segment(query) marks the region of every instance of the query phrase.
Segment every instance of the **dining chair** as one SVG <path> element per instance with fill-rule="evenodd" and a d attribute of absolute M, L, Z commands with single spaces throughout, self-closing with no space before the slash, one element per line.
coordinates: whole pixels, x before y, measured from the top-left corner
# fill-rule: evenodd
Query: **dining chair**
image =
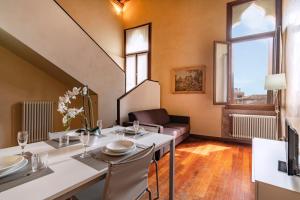
<path fill-rule="evenodd" d="M 158 152 L 154 153 L 158 155 L 154 155 L 152 161 L 150 162 L 154 162 L 155 166 L 156 182 L 156 197 L 153 199 L 159 199 L 160 195 L 159 190 L 159 184 L 158 167 L 158 163 L 156 158 L 157 156 L 159 160 L 160 154 L 160 152 Z M 140 125 L 138 125 L 146 131 L 157 133 L 161 133 L 160 132 L 163 127 L 156 125 L 144 123 L 140 123 Z M 133 123 L 131 122 L 127 122 L 127 125 L 133 125 Z"/>
<path fill-rule="evenodd" d="M 156 197 L 153 199 L 159 199 L 160 196 L 159 191 L 159 185 L 158 168 L 158 163 L 156 157 L 156 155 L 154 155 L 152 161 L 150 162 L 154 162 L 155 166 L 156 182 Z M 161 127 L 156 125 L 146 124 L 140 124 L 140 128 L 141 127 L 145 130 L 151 132 L 160 133 Z M 158 153 L 158 157 L 160 157 L 160 152 L 156 152 L 155 154 Z"/>
<path fill-rule="evenodd" d="M 153 157 L 155 147 L 153 143 L 153 145 L 145 149 L 133 156 L 121 162 L 115 163 L 109 163 L 108 172 L 105 181 L 105 185 L 101 181 L 90 187 L 82 191 L 75 195 L 76 199 L 84 199 L 86 200 L 101 199 L 101 195 L 103 200 L 125 200 L 140 199 L 146 191 L 147 193 L 148 191 L 149 199 L 152 199 L 152 194 L 148 187 L 148 174 L 149 166 Z M 103 188 L 103 194 L 101 194 L 101 188 Z"/>

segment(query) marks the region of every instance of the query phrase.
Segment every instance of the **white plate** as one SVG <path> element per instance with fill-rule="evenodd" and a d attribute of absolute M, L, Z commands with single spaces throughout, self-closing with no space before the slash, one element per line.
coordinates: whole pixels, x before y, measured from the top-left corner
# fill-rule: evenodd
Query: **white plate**
<path fill-rule="evenodd" d="M 124 132 L 126 133 L 124 134 L 135 135 L 136 135 L 136 133 L 134 129 L 132 128 L 134 127 L 128 127 L 126 128 L 125 128 Z M 137 134 L 142 133 L 140 132 L 145 131 L 144 128 L 140 127 L 139 128 L 137 132 Z"/>
<path fill-rule="evenodd" d="M 115 141 L 108 144 L 106 146 L 107 149 L 113 152 L 120 153 L 126 152 L 132 149 L 135 145 L 135 143 L 131 141 L 127 140 L 117 140 L 119 141 Z"/>
<path fill-rule="evenodd" d="M 24 157 L 20 155 L 14 155 L 10 156 L 0 157 L 0 173 L 1 173 L 15 166 L 16 166 L 21 163 L 24 159 Z"/>
<path fill-rule="evenodd" d="M 7 176 L 20 170 L 25 167 L 28 163 L 28 160 L 26 159 L 24 159 L 20 164 L 12 168 L 8 169 L 8 170 L 1 173 L 0 174 L 0 178 Z"/>
<path fill-rule="evenodd" d="M 130 153 L 136 149 L 135 145 L 134 148 L 133 148 L 130 150 L 126 152 L 116 153 L 118 152 L 113 152 L 109 150 L 105 147 L 102 149 L 102 153 L 103 153 L 110 156 L 119 156 L 126 155 L 126 154 Z"/>

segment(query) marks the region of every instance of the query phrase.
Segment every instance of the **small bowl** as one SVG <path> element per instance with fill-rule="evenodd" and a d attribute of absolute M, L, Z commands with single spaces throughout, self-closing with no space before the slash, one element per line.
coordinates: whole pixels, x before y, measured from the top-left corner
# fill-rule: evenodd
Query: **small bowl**
<path fill-rule="evenodd" d="M 131 141 L 127 140 L 117 140 L 119 141 L 115 141 L 110 143 L 106 145 L 106 148 L 110 151 L 114 152 L 121 153 L 129 151 L 133 148 L 135 147 L 135 143 Z"/>

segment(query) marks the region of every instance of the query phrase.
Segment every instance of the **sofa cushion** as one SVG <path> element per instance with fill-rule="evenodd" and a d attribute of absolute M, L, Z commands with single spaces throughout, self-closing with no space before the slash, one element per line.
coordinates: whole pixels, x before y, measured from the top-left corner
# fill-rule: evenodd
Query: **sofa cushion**
<path fill-rule="evenodd" d="M 151 110 L 146 110 L 142 111 L 132 112 L 128 114 L 129 117 L 129 121 L 132 121 L 137 120 L 143 123 L 153 124 L 162 125 L 166 124 L 170 122 L 170 118 L 166 110 L 164 109 L 153 109 Z"/>
<path fill-rule="evenodd" d="M 163 130 L 163 134 L 174 136 L 176 138 L 182 135 L 183 134 L 179 129 L 169 128 L 164 128 Z"/>
<path fill-rule="evenodd" d="M 189 133 L 190 129 L 190 128 L 189 124 L 177 123 L 167 123 L 169 124 L 165 124 L 164 127 L 169 128 L 176 129 L 180 131 L 181 133 L 180 135 L 187 133 Z"/>

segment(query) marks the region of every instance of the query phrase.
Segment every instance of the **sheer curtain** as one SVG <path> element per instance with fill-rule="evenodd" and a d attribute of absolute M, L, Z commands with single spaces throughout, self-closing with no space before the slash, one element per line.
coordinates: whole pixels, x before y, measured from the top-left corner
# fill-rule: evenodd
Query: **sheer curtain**
<path fill-rule="evenodd" d="M 150 25 L 148 24 L 146 25 L 130 29 L 125 30 L 126 36 L 126 42 L 125 46 L 126 56 L 126 91 L 130 90 L 148 78 L 148 69 L 149 61 L 148 63 L 149 55 L 149 33 Z"/>
<path fill-rule="evenodd" d="M 139 52 L 148 51 L 149 49 L 149 44 L 148 40 L 149 36 L 149 25 L 145 25 L 137 28 L 127 30 L 126 33 L 126 54 L 130 54 Z"/>
<path fill-rule="evenodd" d="M 135 87 L 136 83 L 136 60 L 134 55 L 132 56 L 127 56 L 126 59 L 126 91 L 128 91 Z"/>

